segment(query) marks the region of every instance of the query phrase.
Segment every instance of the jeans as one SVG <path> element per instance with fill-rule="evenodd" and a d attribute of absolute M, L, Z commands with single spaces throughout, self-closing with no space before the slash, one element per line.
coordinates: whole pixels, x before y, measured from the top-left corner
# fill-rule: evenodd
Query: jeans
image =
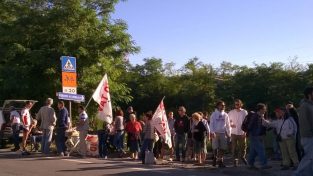
<path fill-rule="evenodd" d="M 124 131 L 117 131 L 114 137 L 114 145 L 117 149 L 118 152 L 123 152 L 123 147 L 124 135 Z"/>
<path fill-rule="evenodd" d="M 176 134 L 175 143 L 176 159 L 179 160 L 180 160 L 180 148 L 182 153 L 182 158 L 185 159 L 186 151 L 186 141 L 187 135 L 185 134 Z"/>
<path fill-rule="evenodd" d="M 145 151 L 148 150 L 152 152 L 153 148 L 153 139 L 144 139 L 141 150 L 141 157 L 143 165 L 145 161 Z"/>
<path fill-rule="evenodd" d="M 298 167 L 296 171 L 294 172 L 294 176 L 311 176 L 313 172 L 313 137 L 303 137 L 302 136 L 301 141 L 304 151 L 304 155 L 300 162 Z"/>
<path fill-rule="evenodd" d="M 65 134 L 66 128 L 57 128 L 56 131 L 57 132 L 56 137 L 56 143 L 57 151 L 59 154 L 63 153 L 63 155 L 66 151 L 65 138 Z"/>
<path fill-rule="evenodd" d="M 50 150 L 50 147 L 52 139 L 53 129 L 43 129 L 43 134 L 41 144 L 41 149 L 42 153 L 47 154 L 49 154 Z"/>
<path fill-rule="evenodd" d="M 258 156 L 259 160 L 260 160 L 261 166 L 266 166 L 267 164 L 267 159 L 265 155 L 265 149 L 263 141 L 263 136 L 249 136 L 250 143 L 249 148 L 249 152 L 248 163 L 250 166 L 254 166 L 254 164 L 256 156 Z"/>
<path fill-rule="evenodd" d="M 20 148 L 19 144 L 20 142 L 19 138 L 20 128 L 20 124 L 15 123 L 15 124 L 12 125 L 13 135 L 13 139 L 14 147 L 15 149 L 19 149 Z"/>
<path fill-rule="evenodd" d="M 102 158 L 106 157 L 108 152 L 107 146 L 108 132 L 109 131 L 103 130 L 98 130 L 98 145 L 99 157 Z"/>

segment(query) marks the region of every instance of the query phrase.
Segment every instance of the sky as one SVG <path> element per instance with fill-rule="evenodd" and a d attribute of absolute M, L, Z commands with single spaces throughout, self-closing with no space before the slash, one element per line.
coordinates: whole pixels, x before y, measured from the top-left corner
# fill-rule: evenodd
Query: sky
<path fill-rule="evenodd" d="M 128 32 L 132 37 L 135 42 L 141 49 L 140 53 L 128 56 L 129 61 L 135 65 L 144 63 L 143 59 L 154 57 L 163 59 L 163 63 L 167 63 L 171 62 L 175 63 L 176 67 L 180 67 L 187 63 L 189 59 L 196 57 L 202 62 L 217 67 L 224 61 L 231 62 L 232 64 L 253 66 L 254 63 L 259 64 L 277 62 L 289 63 L 293 58 L 298 57 L 297 61 L 302 64 L 313 63 L 313 0 L 128 0 L 119 2 L 112 17 L 114 19 L 123 19 L 128 25 Z"/>

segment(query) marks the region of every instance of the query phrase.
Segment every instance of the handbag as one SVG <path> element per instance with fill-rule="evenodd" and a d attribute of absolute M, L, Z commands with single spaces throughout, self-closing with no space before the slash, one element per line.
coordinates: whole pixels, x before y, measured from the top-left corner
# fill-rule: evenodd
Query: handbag
<path fill-rule="evenodd" d="M 154 164 L 155 162 L 155 160 L 153 152 L 147 150 L 146 152 L 145 150 L 145 164 L 150 165 L 150 164 Z"/>

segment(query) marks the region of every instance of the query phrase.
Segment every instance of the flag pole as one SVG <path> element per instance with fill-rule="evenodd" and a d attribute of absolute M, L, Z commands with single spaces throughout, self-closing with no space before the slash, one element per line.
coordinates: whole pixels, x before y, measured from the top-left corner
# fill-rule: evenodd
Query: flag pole
<path fill-rule="evenodd" d="M 88 106 L 92 99 L 92 96 L 91 96 L 86 106 L 85 107 L 86 110 Z"/>

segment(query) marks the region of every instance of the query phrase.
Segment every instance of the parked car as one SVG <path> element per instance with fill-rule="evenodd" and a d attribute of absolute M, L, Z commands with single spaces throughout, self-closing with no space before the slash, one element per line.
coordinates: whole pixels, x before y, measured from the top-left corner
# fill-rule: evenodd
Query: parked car
<path fill-rule="evenodd" d="M 5 147 L 7 142 L 12 138 L 13 132 L 13 131 L 10 124 L 10 107 L 13 106 L 14 106 L 16 110 L 20 113 L 22 112 L 20 111 L 24 108 L 26 101 L 32 101 L 34 105 L 37 101 L 35 100 L 5 100 L 2 107 L 0 107 L 0 143 L 2 148 Z"/>

